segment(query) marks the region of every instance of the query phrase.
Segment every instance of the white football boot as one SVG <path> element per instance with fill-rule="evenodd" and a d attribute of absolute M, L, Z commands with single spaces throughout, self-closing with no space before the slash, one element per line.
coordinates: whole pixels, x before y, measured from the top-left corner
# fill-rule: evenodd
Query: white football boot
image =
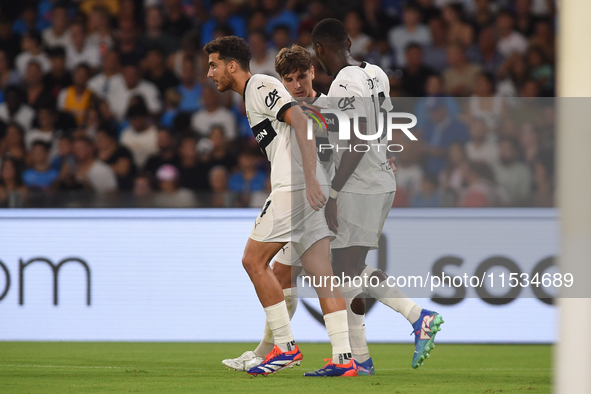
<path fill-rule="evenodd" d="M 244 372 L 260 364 L 264 361 L 264 357 L 259 357 L 252 351 L 245 351 L 240 357 L 232 359 L 226 359 L 222 361 L 222 364 L 229 369 L 232 369 L 240 372 Z"/>

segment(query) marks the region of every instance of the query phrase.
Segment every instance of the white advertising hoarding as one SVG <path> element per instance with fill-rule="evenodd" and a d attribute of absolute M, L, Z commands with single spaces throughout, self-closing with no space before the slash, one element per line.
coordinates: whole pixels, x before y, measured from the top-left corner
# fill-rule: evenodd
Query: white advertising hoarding
<path fill-rule="evenodd" d="M 241 265 L 242 251 L 258 210 L 238 209 L 214 210 L 94 209 L 28 210 L 2 210 L 0 231 L 0 340 L 187 341 L 258 341 L 262 334 L 264 315 L 248 277 Z M 452 275 L 474 274 L 498 263 L 512 262 L 522 272 L 532 273 L 540 262 L 551 260 L 558 252 L 558 218 L 555 210 L 516 209 L 470 210 L 444 209 L 392 210 L 384 228 L 383 253 L 371 252 L 367 263 L 384 268 L 390 275 L 413 275 L 441 270 Z M 446 321 L 438 338 L 442 342 L 511 342 L 552 343 L 556 337 L 556 308 L 537 298 L 530 288 L 523 288 L 515 299 L 507 298 L 504 305 L 494 305 L 474 289 L 435 289 L 422 297 L 430 297 L 435 293 L 443 299 L 420 298 L 417 303 L 441 313 Z M 411 327 L 404 318 L 379 303 L 369 310 L 366 321 L 369 341 L 409 342 Z M 299 341 L 324 341 L 328 339 L 323 327 L 309 311 L 319 310 L 317 299 L 300 300 L 293 322 L 294 334 Z M 508 288 L 494 295 L 506 295 Z"/>

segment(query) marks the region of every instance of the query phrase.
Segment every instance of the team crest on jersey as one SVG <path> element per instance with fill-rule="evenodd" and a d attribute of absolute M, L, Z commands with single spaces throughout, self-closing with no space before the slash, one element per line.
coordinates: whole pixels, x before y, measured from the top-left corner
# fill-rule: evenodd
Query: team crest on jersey
<path fill-rule="evenodd" d="M 370 90 L 373 90 L 379 83 L 379 81 L 377 77 L 372 78 L 368 79 L 367 80 L 368 86 Z"/>
<path fill-rule="evenodd" d="M 344 111 L 348 110 L 355 109 L 354 105 L 353 104 L 355 100 L 355 96 L 352 96 L 348 98 L 347 97 L 339 99 L 338 105 L 339 109 L 343 110 Z"/>
<path fill-rule="evenodd" d="M 269 93 L 265 99 L 265 103 L 268 108 L 271 109 L 275 106 L 277 102 L 281 97 L 278 93 L 277 89 L 275 89 Z"/>

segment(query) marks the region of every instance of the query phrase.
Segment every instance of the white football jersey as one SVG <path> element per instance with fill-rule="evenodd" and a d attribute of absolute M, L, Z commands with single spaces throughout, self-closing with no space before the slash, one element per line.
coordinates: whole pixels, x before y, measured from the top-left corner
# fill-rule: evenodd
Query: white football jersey
<path fill-rule="evenodd" d="M 315 138 L 317 149 L 318 158 L 326 172 L 327 179 L 330 180 L 334 177 L 335 172 L 334 163 L 332 156 L 333 152 L 331 149 L 324 149 L 329 145 L 328 130 L 323 127 L 318 127 L 315 131 Z M 327 95 L 316 91 L 316 97 L 311 102 L 302 104 L 301 106 L 305 113 L 311 109 L 315 111 L 319 111 L 323 108 L 327 108 Z"/>
<path fill-rule="evenodd" d="M 330 106 L 345 113 L 352 119 L 354 113 L 358 114 L 360 119 L 365 118 L 367 125 L 367 135 L 375 135 L 378 129 L 378 116 L 384 116 L 380 111 L 380 107 L 390 111 L 391 104 L 389 100 L 390 87 L 388 77 L 380 67 L 362 61 L 361 66 L 346 66 L 338 72 L 329 90 L 328 99 Z M 378 194 L 396 191 L 396 184 L 394 175 L 387 158 L 387 140 L 375 140 L 365 141 L 360 141 L 370 147 L 345 185 L 342 190 L 347 192 L 365 194 Z M 334 128 L 329 128 L 329 142 L 334 146 L 333 155 L 334 165 L 338 168 L 345 148 L 351 143 L 347 140 L 343 141 L 339 140 L 338 126 Z M 338 153 L 336 148 L 337 144 L 339 148 Z M 381 143 L 379 147 L 373 146 Z"/>
<path fill-rule="evenodd" d="M 296 103 L 280 81 L 273 77 L 261 74 L 255 74 L 247 81 L 244 93 L 244 98 L 247 117 L 256 140 L 271 164 L 271 184 L 272 190 L 280 189 L 285 190 L 298 190 L 306 188 L 301 154 L 294 130 L 286 123 L 280 120 L 286 110 Z M 317 160 L 316 176 L 322 186 L 330 184 L 319 161 Z"/>

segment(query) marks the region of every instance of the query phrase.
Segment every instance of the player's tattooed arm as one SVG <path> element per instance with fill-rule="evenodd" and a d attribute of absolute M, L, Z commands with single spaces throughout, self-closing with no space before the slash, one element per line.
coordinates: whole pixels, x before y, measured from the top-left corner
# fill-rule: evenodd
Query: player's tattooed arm
<path fill-rule="evenodd" d="M 290 125 L 295 131 L 297 142 L 301 152 L 306 186 L 306 193 L 308 201 L 314 210 L 318 210 L 324 206 L 327 199 L 324 193 L 316 175 L 317 156 L 316 149 L 316 144 L 313 134 L 311 139 L 307 139 L 307 118 L 299 106 L 293 106 L 286 110 L 283 116 L 283 121 Z"/>

